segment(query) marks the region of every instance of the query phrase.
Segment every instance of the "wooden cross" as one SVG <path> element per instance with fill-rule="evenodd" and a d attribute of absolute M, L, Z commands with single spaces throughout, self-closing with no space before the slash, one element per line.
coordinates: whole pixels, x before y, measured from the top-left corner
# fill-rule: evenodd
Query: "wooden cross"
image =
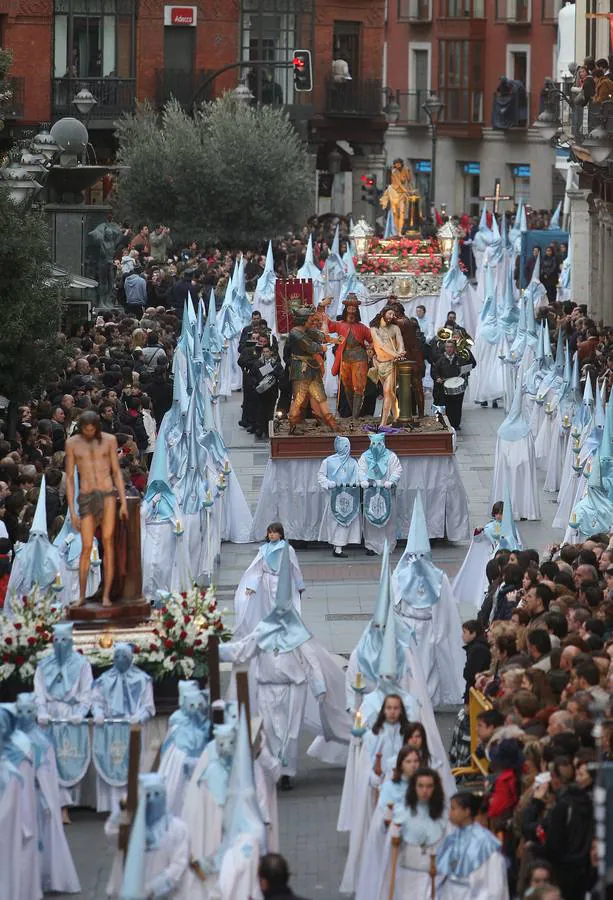
<path fill-rule="evenodd" d="M 141 727 L 133 724 L 130 729 L 127 797 L 125 801 L 121 801 L 122 815 L 122 821 L 119 827 L 118 842 L 118 848 L 123 853 L 124 861 L 128 848 L 130 834 L 138 803 L 138 779 L 140 767 L 141 745 Z"/>
<path fill-rule="evenodd" d="M 515 199 L 510 195 L 501 195 L 500 179 L 496 179 L 495 186 L 495 190 L 493 195 L 480 196 L 479 200 L 490 201 L 494 201 L 493 210 L 494 214 L 498 214 L 499 210 L 499 205 L 501 201 L 509 201 Z"/>

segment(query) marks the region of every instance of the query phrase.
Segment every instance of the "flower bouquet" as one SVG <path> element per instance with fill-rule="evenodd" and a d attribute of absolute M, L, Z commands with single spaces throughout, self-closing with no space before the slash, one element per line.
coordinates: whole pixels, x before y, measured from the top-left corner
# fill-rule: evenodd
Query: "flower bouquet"
<path fill-rule="evenodd" d="M 63 607 L 56 600 L 52 591 L 44 592 L 36 586 L 29 594 L 22 597 L 21 601 L 14 599 L 12 603 L 14 617 L 0 619 L 0 683 L 9 679 L 22 681 L 24 687 L 30 687 L 34 677 L 36 666 L 41 656 L 48 650 L 52 635 L 52 627 L 63 617 Z"/>
<path fill-rule="evenodd" d="M 206 589 L 195 586 L 187 592 L 167 594 L 160 609 L 154 610 L 150 621 L 151 631 L 140 643 L 133 643 L 134 663 L 157 680 L 175 677 L 183 679 L 204 679 L 208 672 L 208 639 L 211 635 L 219 637 L 221 641 L 228 640 L 230 635 L 223 622 L 223 611 L 219 610 L 214 588 L 210 587 Z M 106 648 L 97 648 L 89 654 L 91 664 L 103 668 L 112 664 L 113 646 Z"/>

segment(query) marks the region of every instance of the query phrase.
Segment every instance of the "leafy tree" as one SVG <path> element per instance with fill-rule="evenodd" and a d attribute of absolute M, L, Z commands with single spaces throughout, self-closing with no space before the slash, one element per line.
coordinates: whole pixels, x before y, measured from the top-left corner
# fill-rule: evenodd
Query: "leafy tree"
<path fill-rule="evenodd" d="M 51 260 L 47 225 L 42 213 L 28 209 L 14 203 L 5 187 L 0 186 L 0 323 L 0 393 L 13 400 L 27 399 L 35 389 L 43 384 L 56 363 L 56 336 L 60 326 L 61 306 L 58 289 L 48 280 Z"/>
<path fill-rule="evenodd" d="M 117 194 L 118 214 L 135 222 L 162 223 L 170 227 L 180 240 L 196 239 L 201 242 L 217 240 L 229 246 L 251 246 L 304 220 L 310 206 L 313 174 L 309 169 L 306 149 L 285 113 L 277 108 L 244 105 L 227 95 L 196 110 L 193 116 L 187 114 L 176 101 L 168 102 L 160 117 L 145 103 L 135 115 L 126 116 L 118 123 L 119 163 L 127 167 L 120 176 Z"/>
<path fill-rule="evenodd" d="M 43 213 L 15 203 L 11 198 L 8 188 L 0 181 L 0 323 L 0 393 L 11 401 L 10 411 L 12 423 L 17 402 L 28 398 L 36 389 L 44 384 L 56 362 L 56 336 L 60 326 L 61 305 L 58 290 L 49 279 L 51 258 L 48 230 Z M 0 51 L 0 127 L 2 127 L 2 79 L 6 76 L 11 60 L 10 51 Z"/>

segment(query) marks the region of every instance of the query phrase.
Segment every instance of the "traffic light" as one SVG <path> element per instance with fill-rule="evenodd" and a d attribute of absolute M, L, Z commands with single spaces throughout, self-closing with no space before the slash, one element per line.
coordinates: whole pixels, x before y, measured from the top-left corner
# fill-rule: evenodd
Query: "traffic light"
<path fill-rule="evenodd" d="M 362 201 L 374 205 L 376 204 L 378 197 L 378 192 L 376 180 L 376 175 L 370 174 L 361 175 L 361 189 Z"/>
<path fill-rule="evenodd" d="M 296 91 L 308 92 L 313 90 L 311 52 L 307 50 L 295 50 L 293 56 L 293 65 L 294 87 Z"/>

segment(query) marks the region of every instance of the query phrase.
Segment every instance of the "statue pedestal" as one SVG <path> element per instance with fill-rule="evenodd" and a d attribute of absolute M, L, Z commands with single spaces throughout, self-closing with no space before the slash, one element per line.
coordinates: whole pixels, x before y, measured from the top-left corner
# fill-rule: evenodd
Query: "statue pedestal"
<path fill-rule="evenodd" d="M 140 524 L 140 499 L 127 497 L 128 519 L 125 523 L 119 517 L 119 505 L 117 505 L 115 536 L 115 575 L 111 592 L 112 606 L 103 608 L 100 600 L 87 599 L 83 606 L 67 609 L 67 618 L 76 623 L 110 623 L 126 626 L 136 625 L 150 618 L 150 605 L 142 596 L 141 547 Z M 102 563 L 104 577 L 104 559 Z"/>

